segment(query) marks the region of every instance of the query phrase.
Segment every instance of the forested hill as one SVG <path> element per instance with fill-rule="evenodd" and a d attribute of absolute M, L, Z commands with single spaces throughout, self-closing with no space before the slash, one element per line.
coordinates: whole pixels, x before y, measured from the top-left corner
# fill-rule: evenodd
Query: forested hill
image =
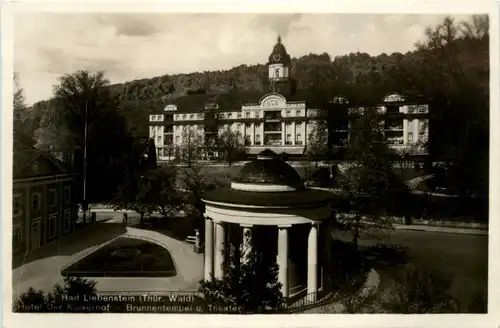
<path fill-rule="evenodd" d="M 485 90 L 489 90 L 489 63 L 488 40 L 468 39 L 460 39 L 453 43 L 453 53 L 457 55 L 456 62 L 447 62 L 445 55 L 436 50 L 432 54 L 425 50 L 415 50 L 404 54 L 400 53 L 384 54 L 374 56 L 364 53 L 353 53 L 332 58 L 328 53 L 312 54 L 292 59 L 291 75 L 297 82 L 297 89 L 322 89 L 328 98 L 340 94 L 355 102 L 364 102 L 379 101 L 383 95 L 392 92 L 399 92 L 409 96 L 418 95 L 432 97 L 437 93 L 448 94 L 452 90 L 442 90 L 454 86 L 443 84 L 443 78 L 456 72 L 445 72 L 443 66 L 459 64 L 460 68 L 475 85 L 480 86 Z M 147 128 L 146 114 L 158 111 L 175 98 L 188 95 L 201 94 L 219 94 L 234 91 L 264 91 L 264 81 L 267 77 L 267 67 L 264 63 L 255 65 L 240 65 L 229 70 L 198 72 L 186 74 L 166 75 L 112 85 L 111 89 L 121 101 L 123 113 L 127 116 L 127 121 L 140 130 Z"/>
<path fill-rule="evenodd" d="M 487 111 L 483 104 L 488 104 L 489 84 L 489 37 L 487 16 L 474 16 L 468 27 L 462 22 L 456 22 L 451 19 L 445 19 L 442 24 L 426 30 L 427 40 L 413 50 L 404 54 L 400 53 L 382 54 L 375 56 L 359 52 L 333 57 L 326 53 L 320 54 L 311 54 L 292 59 L 291 74 L 296 81 L 298 90 L 306 89 L 327 99 L 341 94 L 352 102 L 370 102 L 379 101 L 383 95 L 392 92 L 397 92 L 410 96 L 422 95 L 426 98 L 448 100 L 447 106 L 457 107 L 459 103 L 468 108 L 467 112 L 477 105 L 481 110 L 481 120 L 487 122 Z M 223 94 L 232 91 L 237 98 L 237 91 L 266 91 L 263 84 L 267 78 L 267 66 L 262 63 L 254 65 L 241 65 L 228 70 L 211 71 L 159 76 L 151 78 L 110 85 L 110 90 L 119 102 L 119 110 L 126 120 L 129 128 L 135 128 L 141 135 L 148 132 L 147 114 L 161 111 L 164 106 L 176 98 L 199 94 Z M 45 129 L 47 113 L 51 112 L 51 101 L 43 101 L 33 105 L 29 119 L 24 121 L 24 126 L 30 130 Z M 445 114 L 444 108 L 437 115 Z M 448 104 L 450 100 L 455 101 L 453 105 Z"/>

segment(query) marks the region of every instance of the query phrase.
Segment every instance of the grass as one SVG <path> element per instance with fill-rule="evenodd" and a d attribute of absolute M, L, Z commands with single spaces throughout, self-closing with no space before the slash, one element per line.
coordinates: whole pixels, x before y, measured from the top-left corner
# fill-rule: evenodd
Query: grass
<path fill-rule="evenodd" d="M 360 245 L 369 246 L 379 243 L 390 245 L 399 245 L 407 250 L 408 261 L 414 263 L 423 269 L 427 270 L 451 281 L 450 293 L 457 298 L 460 303 L 460 311 L 468 313 L 485 313 L 487 309 L 488 267 L 488 236 L 412 231 L 397 230 L 379 239 L 363 235 L 360 240 Z M 387 265 L 382 267 L 377 267 L 377 271 L 381 276 L 380 290 L 386 288 L 393 276 L 397 265 Z M 350 235 L 341 236 L 337 236 L 343 240 L 350 239 Z M 401 265 L 405 262 L 403 258 Z"/>
<path fill-rule="evenodd" d="M 170 277 L 176 275 L 176 270 L 171 256 L 168 250 L 156 244 L 141 240 L 131 238 L 119 237 L 110 243 L 99 249 L 62 270 L 62 276 L 107 277 L 149 277 L 153 276 Z"/>

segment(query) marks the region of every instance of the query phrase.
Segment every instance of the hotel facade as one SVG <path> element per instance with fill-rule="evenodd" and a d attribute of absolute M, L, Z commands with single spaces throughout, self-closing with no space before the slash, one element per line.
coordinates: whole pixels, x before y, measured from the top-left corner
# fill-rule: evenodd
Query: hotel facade
<path fill-rule="evenodd" d="M 180 97 L 165 106 L 162 112 L 149 114 L 149 137 L 155 141 L 159 160 L 171 159 L 188 144 L 194 143 L 208 147 L 215 142 L 216 137 L 228 129 L 240 135 L 249 155 L 255 155 L 268 148 L 275 152 L 298 156 L 304 155 L 320 122 L 327 120 L 328 110 L 345 110 L 347 115 L 338 115 L 331 131 L 330 142 L 334 147 L 347 147 L 353 122 L 369 108 L 377 110 L 381 115 L 383 128 L 389 146 L 402 154 L 417 155 L 425 155 L 429 128 L 429 104 L 421 101 L 408 100 L 404 95 L 394 93 L 384 96 L 378 103 L 365 105 L 350 105 L 348 100 L 340 95 L 331 99 L 330 103 L 340 105 L 327 109 L 321 108 L 310 97 L 307 90 L 295 90 L 294 81 L 290 75 L 291 60 L 279 37 L 268 60 L 268 78 L 264 85 L 265 92 L 230 92 L 226 94 L 215 95 L 205 94 Z"/>

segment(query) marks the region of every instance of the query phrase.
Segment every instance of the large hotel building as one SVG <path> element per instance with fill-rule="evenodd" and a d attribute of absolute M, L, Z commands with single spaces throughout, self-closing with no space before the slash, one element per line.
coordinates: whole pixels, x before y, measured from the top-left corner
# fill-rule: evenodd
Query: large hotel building
<path fill-rule="evenodd" d="M 295 90 L 295 84 L 290 74 L 291 59 L 279 37 L 269 57 L 268 65 L 268 79 L 265 83 L 263 92 L 230 92 L 218 95 L 204 94 L 183 96 L 176 99 L 164 107 L 162 112 L 149 115 L 149 135 L 155 142 L 159 160 L 171 159 L 187 143 L 191 142 L 208 147 L 216 140 L 217 135 L 228 129 L 239 133 L 244 141 L 249 155 L 257 154 L 266 149 L 295 156 L 305 155 L 316 123 L 325 119 L 325 112 L 310 96 L 308 90 Z M 389 145 L 403 154 L 418 155 L 425 155 L 429 128 L 428 123 L 429 105 L 420 101 L 410 101 L 402 95 L 393 93 L 385 96 L 378 103 L 366 105 L 349 105 L 348 99 L 338 96 L 330 101 L 336 104 L 343 104 L 329 109 L 342 108 L 346 111 L 346 115 L 338 115 L 329 142 L 336 147 L 345 147 L 348 143 L 352 122 L 368 108 L 375 108 L 382 115 L 385 134 Z"/>

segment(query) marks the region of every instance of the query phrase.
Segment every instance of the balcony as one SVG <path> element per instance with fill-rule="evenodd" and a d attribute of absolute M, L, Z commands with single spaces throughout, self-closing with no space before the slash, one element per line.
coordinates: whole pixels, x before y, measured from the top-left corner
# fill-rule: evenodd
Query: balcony
<path fill-rule="evenodd" d="M 404 143 L 404 139 L 402 138 L 387 138 L 387 144 L 390 145 L 403 145 Z"/>
<path fill-rule="evenodd" d="M 264 132 L 267 133 L 281 133 L 282 129 L 282 125 L 281 122 L 277 122 L 275 123 L 265 123 L 264 126 Z"/>
<path fill-rule="evenodd" d="M 266 135 L 264 141 L 264 145 L 273 146 L 281 146 L 282 144 L 282 142 L 281 135 Z"/>
<path fill-rule="evenodd" d="M 282 118 L 281 112 L 277 111 L 273 111 L 271 112 L 265 112 L 264 115 L 264 119 L 267 121 L 276 121 L 276 120 L 280 121 Z"/>
<path fill-rule="evenodd" d="M 403 125 L 394 125 L 390 126 L 386 126 L 385 129 L 387 131 L 403 131 Z"/>

